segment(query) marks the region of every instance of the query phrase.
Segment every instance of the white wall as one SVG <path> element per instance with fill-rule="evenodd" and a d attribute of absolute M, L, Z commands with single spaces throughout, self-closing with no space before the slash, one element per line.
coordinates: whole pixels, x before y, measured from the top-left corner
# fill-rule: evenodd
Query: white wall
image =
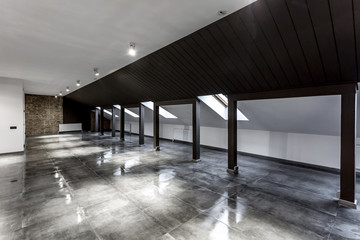
<path fill-rule="evenodd" d="M 24 151 L 25 135 L 24 122 L 25 124 L 24 109 L 25 109 L 24 102 L 23 80 L 4 78 L 0 78 L 0 110 L 1 114 L 0 123 L 0 153 L 6 153 Z M 11 130 L 9 126 L 16 126 L 18 129 Z"/>
<path fill-rule="evenodd" d="M 257 130 L 238 129 L 238 151 L 294 161 L 339 169 L 340 167 L 340 136 L 310 134 L 277 132 Z M 220 148 L 227 149 L 227 128 L 201 127 L 200 134 L 200 144 Z M 192 141 L 192 132 L 191 126 L 166 124 L 160 124 L 160 137 L 171 140 L 175 137 L 176 140 L 180 140 L 190 142 Z M 133 133 L 138 133 L 138 122 L 126 122 L 125 130 L 128 131 L 131 123 Z M 153 136 L 153 127 L 152 123 L 145 123 L 144 130 L 146 135 Z M 178 129 L 185 129 L 183 136 L 179 134 Z M 360 166 L 360 159 L 358 153 L 357 164 L 358 169 Z M 360 146 L 357 146 L 357 152 L 360 152 Z M 116 125 L 119 131 L 119 121 Z"/>
<path fill-rule="evenodd" d="M 271 157 L 289 160 L 328 167 L 335 168 L 340 168 L 340 138 L 336 136 L 290 133 L 264 131 L 260 130 L 254 130 L 238 129 L 238 151 Z M 200 139 L 201 143 L 205 145 L 227 149 L 227 129 L 223 128 L 211 128 L 201 127 Z"/>

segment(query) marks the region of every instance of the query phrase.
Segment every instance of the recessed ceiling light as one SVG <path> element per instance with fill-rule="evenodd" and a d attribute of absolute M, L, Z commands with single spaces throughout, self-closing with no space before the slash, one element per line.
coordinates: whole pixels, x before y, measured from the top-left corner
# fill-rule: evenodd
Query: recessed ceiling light
<path fill-rule="evenodd" d="M 80 80 L 77 80 L 76 82 L 76 86 L 79 87 L 80 85 Z"/>
<path fill-rule="evenodd" d="M 60 97 L 61 96 L 63 95 L 61 90 L 59 93 Z"/>
<path fill-rule="evenodd" d="M 223 16 L 227 14 L 227 11 L 225 10 L 219 10 L 218 13 L 219 16 Z"/>
<path fill-rule="evenodd" d="M 66 92 L 69 92 L 70 91 L 69 87 L 66 87 Z"/>
<path fill-rule="evenodd" d="M 94 73 L 97 78 L 99 75 L 100 75 L 98 71 L 98 68 L 94 68 Z"/>
<path fill-rule="evenodd" d="M 130 42 L 130 47 L 128 53 L 130 56 L 135 56 L 136 55 L 135 44 L 134 42 Z"/>

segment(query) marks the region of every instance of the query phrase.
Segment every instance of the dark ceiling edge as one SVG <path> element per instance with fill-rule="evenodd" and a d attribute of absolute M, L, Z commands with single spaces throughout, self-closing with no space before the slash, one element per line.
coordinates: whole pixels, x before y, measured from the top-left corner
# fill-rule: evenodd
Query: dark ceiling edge
<path fill-rule="evenodd" d="M 103 76 L 95 81 L 88 84 L 64 96 L 65 97 L 70 97 L 77 92 L 83 88 L 93 84 L 101 80 L 107 79 L 108 78 L 112 75 L 114 75 L 123 69 L 145 58 L 150 57 L 161 51 L 171 45 L 173 45 L 179 42 L 193 34 L 200 32 L 206 28 L 216 24 L 222 21 L 226 21 L 226 19 L 231 17 L 232 15 L 236 15 L 238 12 L 247 8 L 252 7 L 250 6 L 256 2 L 254 2 L 238 10 L 234 11 L 234 12 L 219 19 L 193 32 L 192 32 L 185 36 L 168 44 L 163 47 L 140 58 L 135 61 L 128 64 L 108 74 Z M 134 103 L 129 103 L 132 104 L 136 104 Z"/>
<path fill-rule="evenodd" d="M 354 9 L 349 4 L 345 5 L 336 4 L 323 8 L 328 2 L 311 2 L 311 7 L 307 2 L 308 12 L 303 12 L 299 5 L 288 5 L 287 1 L 267 0 L 260 0 L 246 6 L 151 53 L 63 97 L 92 106 L 103 106 L 115 104 L 133 104 L 149 100 L 153 101 L 176 100 L 217 93 L 229 94 L 242 93 L 259 93 L 282 89 L 294 89 L 310 87 L 317 87 L 358 82 L 358 69 L 355 69 L 354 56 L 357 62 L 358 55 L 352 51 L 356 46 L 357 38 L 351 41 L 357 32 L 353 25 Z M 285 79 L 289 80 L 282 85 L 268 85 L 273 82 L 263 74 L 270 70 L 274 75 L 274 81 Z M 319 62 L 324 69 L 324 59 L 326 59 L 326 72 L 318 72 Z M 304 27 L 309 27 L 309 17 L 312 31 L 303 32 Z M 335 56 L 338 51 L 342 53 L 341 58 Z M 342 72 L 345 76 L 338 76 Z M 314 50 L 319 56 L 313 54 Z M 237 25 L 236 29 L 230 28 Z M 286 24 L 291 20 L 292 24 Z"/>
<path fill-rule="evenodd" d="M 69 98 L 66 96 L 62 97 L 65 98 L 70 101 L 73 101 L 77 103 L 81 104 L 87 107 L 91 107 L 93 108 L 100 107 L 106 109 L 111 109 L 115 105 L 121 105 L 119 106 L 126 105 L 124 106 L 139 104 L 139 102 L 137 102 L 122 104 L 117 103 L 112 105 L 108 104 L 104 105 L 94 105 L 85 103 Z M 285 88 L 277 91 L 296 90 L 300 90 L 298 91 L 304 90 L 315 87 L 337 86 L 340 84 L 338 83 L 328 83 L 326 84 L 319 84 L 297 88 Z M 231 95 L 242 95 L 255 94 L 259 94 L 273 92 L 275 91 L 267 90 L 269 91 L 259 91 L 244 93 L 231 93 Z M 353 84 L 354 82 L 349 81 L 347 82 L 346 82 L 341 83 L 345 85 L 349 84 Z M 174 99 L 172 100 L 168 100 L 171 101 L 180 101 L 185 99 Z M 338 94 L 329 94 L 332 95 L 340 95 Z M 286 98 L 293 98 L 291 97 L 283 97 Z M 276 97 L 272 98 L 270 99 L 276 99 Z M 175 104 L 168 104 L 171 105 L 177 105 Z M 135 105 L 134 107 L 130 107 L 132 108 L 136 108 Z M 358 87 L 358 83 L 356 83 L 357 85 Z M 240 101 L 242 100 L 237 100 Z"/>

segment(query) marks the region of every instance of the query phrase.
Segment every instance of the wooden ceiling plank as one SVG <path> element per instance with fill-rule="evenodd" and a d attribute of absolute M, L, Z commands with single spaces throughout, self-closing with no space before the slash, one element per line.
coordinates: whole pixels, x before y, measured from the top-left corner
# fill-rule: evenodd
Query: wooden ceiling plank
<path fill-rule="evenodd" d="M 203 86 L 202 82 L 202 78 L 200 77 L 199 76 L 196 70 L 194 71 L 189 71 L 188 67 L 186 67 L 186 60 L 182 62 L 180 61 L 179 54 L 177 57 L 173 57 L 169 51 L 167 51 L 166 54 L 160 53 L 162 54 L 159 54 L 163 59 L 170 63 L 174 66 L 174 71 L 179 72 L 180 72 L 186 76 L 184 84 L 187 84 L 189 89 L 192 89 L 197 91 L 195 92 L 200 92 L 205 90 L 205 92 L 207 92 L 211 91 L 209 87 L 209 85 Z M 196 97 L 196 94 L 192 93 L 193 97 L 195 95 Z"/>
<path fill-rule="evenodd" d="M 357 79 L 356 49 L 355 44 L 355 38 L 353 16 L 353 9 L 351 0 L 343 0 L 339 1 L 335 0 L 329 0 L 332 19 L 333 19 L 333 24 L 340 65 L 341 71 L 341 80 L 346 82 L 351 81 L 356 81 Z"/>
<path fill-rule="evenodd" d="M 245 71 L 249 73 L 254 80 L 261 89 L 269 89 L 269 86 L 263 77 L 258 70 L 254 68 L 250 58 L 242 59 L 243 57 L 246 58 L 246 56 L 239 57 L 235 50 L 230 44 L 226 37 L 221 33 L 216 25 L 212 25 L 212 27 L 207 29 L 209 31 L 202 31 L 202 37 L 208 41 L 210 45 L 215 46 L 220 46 L 217 48 L 213 48 L 216 53 L 219 57 L 219 61 L 223 62 L 223 63 L 229 70 L 233 75 L 237 72 Z"/>
<path fill-rule="evenodd" d="M 249 20 L 253 20 L 257 22 L 261 28 L 274 52 L 279 60 L 281 65 L 284 70 L 286 75 L 290 82 L 294 86 L 300 86 L 301 82 L 299 77 L 295 69 L 294 64 L 291 59 L 284 44 L 283 40 L 278 30 L 274 20 L 271 15 L 266 5 L 264 0 L 260 1 L 256 1 L 251 7 L 254 17 Z"/>
<path fill-rule="evenodd" d="M 281 65 L 279 60 L 275 54 L 263 32 L 261 28 L 256 21 L 248 21 L 252 18 L 254 18 L 253 14 L 250 8 L 247 8 L 246 10 L 237 15 L 233 15 L 233 19 L 229 21 L 232 28 L 240 40 L 245 41 L 246 48 L 248 48 L 250 52 L 254 53 L 259 52 L 259 53 L 273 73 L 280 86 L 283 88 L 287 88 L 291 86 L 291 82 L 288 80 L 284 70 Z"/>
<path fill-rule="evenodd" d="M 236 35 L 228 21 L 222 21 L 216 24 L 217 28 L 212 28 L 210 29 L 215 37 L 221 40 L 223 38 L 220 36 L 224 36 L 222 41 L 228 41 L 229 45 L 234 50 L 229 53 L 231 53 L 230 58 L 234 61 L 241 61 L 245 64 L 253 71 L 259 75 L 260 81 L 264 81 L 263 85 L 269 89 L 275 89 L 279 88 L 279 83 L 278 83 L 269 67 L 263 62 L 263 58 L 259 57 L 256 51 L 253 53 L 248 51 Z M 235 57 L 231 55 L 236 54 Z"/>
<path fill-rule="evenodd" d="M 165 86 L 167 89 L 167 91 L 156 94 L 160 96 L 163 94 L 162 98 L 168 96 L 169 92 L 174 91 L 178 91 L 181 93 L 180 96 L 184 96 L 193 95 L 193 89 L 189 88 L 182 82 L 185 78 L 178 73 L 174 74 L 174 70 L 172 66 L 166 63 L 166 67 L 160 65 L 165 63 L 161 60 L 160 60 L 159 56 L 154 56 L 154 60 L 149 60 L 149 64 L 154 68 L 151 71 L 149 68 L 149 72 L 152 72 L 155 76 L 155 78 L 158 78 L 161 82 L 160 84 Z"/>
<path fill-rule="evenodd" d="M 124 69 L 126 74 L 133 79 L 135 79 L 140 82 L 144 92 L 146 91 L 147 94 L 142 96 L 142 98 L 146 98 L 147 99 L 155 94 L 159 92 L 163 92 L 168 90 L 161 85 L 151 84 L 149 83 L 153 82 L 150 80 L 153 80 L 153 76 L 146 73 L 149 73 L 149 71 L 145 70 L 149 67 L 146 61 L 141 61 L 141 64 L 131 65 L 130 65 Z"/>
<path fill-rule="evenodd" d="M 295 1 L 286 0 L 286 4 L 288 8 L 291 18 L 294 24 L 297 35 L 307 63 L 314 82 L 317 83 L 324 83 L 326 82 L 324 65 L 323 64 L 318 46 L 318 43 L 314 32 L 314 28 L 310 16 L 308 7 L 306 2 Z"/>
<path fill-rule="evenodd" d="M 198 62 L 190 57 L 192 61 L 192 62 L 189 61 L 189 57 L 187 53 L 184 51 L 180 52 L 175 48 L 172 46 L 170 46 L 166 49 L 172 57 L 176 62 L 178 59 L 179 65 L 181 61 L 181 64 L 186 68 L 187 68 L 190 73 L 191 74 L 195 75 L 197 80 L 195 81 L 198 81 L 209 86 L 210 90 L 208 89 L 207 88 L 207 92 L 211 92 L 218 91 L 222 93 L 223 92 L 228 92 L 228 90 L 226 86 L 222 84 L 218 84 L 219 82 L 214 78 L 213 74 L 211 74 L 200 66 Z M 179 46 L 178 49 L 180 48 Z"/>
<path fill-rule="evenodd" d="M 353 0 L 354 21 L 354 25 L 355 37 L 356 57 L 358 76 L 357 81 L 359 81 L 360 79 L 360 70 L 359 72 L 360 66 L 360 60 L 359 62 L 360 56 L 360 16 L 360 1 L 357 1 Z"/>
<path fill-rule="evenodd" d="M 226 75 L 223 71 L 220 70 L 220 66 L 215 64 L 211 58 L 209 57 L 208 53 L 204 52 L 195 40 L 191 38 L 187 38 L 186 40 L 186 44 L 190 46 L 192 50 L 192 51 L 188 52 L 188 53 L 196 56 L 202 60 L 207 66 L 206 70 L 212 69 L 211 71 L 217 72 L 216 73 L 218 77 L 219 75 L 219 80 L 221 79 L 223 83 L 223 84 L 227 84 L 229 85 L 228 89 L 237 89 L 242 88 L 248 91 L 252 89 L 253 89 L 250 84 L 246 81 L 244 76 L 241 72 L 239 77 L 240 78 L 233 81 L 233 80 Z M 239 81 L 239 79 L 242 80 L 243 81 Z"/>
<path fill-rule="evenodd" d="M 215 65 L 219 66 L 219 70 L 223 72 L 223 73 L 230 81 L 234 81 L 236 82 L 238 81 L 237 77 L 233 71 L 222 61 L 220 56 L 217 54 L 223 54 L 219 48 L 220 47 L 218 43 L 214 42 L 210 37 L 210 39 L 205 37 L 199 32 L 199 33 L 193 36 L 194 40 L 202 50 L 206 54 L 210 61 L 212 61 Z M 257 82 L 250 72 L 244 67 L 242 67 L 240 72 L 239 72 L 248 83 L 255 89 L 261 88 L 261 86 Z M 233 91 L 237 91 L 234 87 Z M 217 48 L 217 50 L 214 49 Z"/>
<path fill-rule="evenodd" d="M 184 60 L 189 60 L 188 63 L 189 64 L 193 65 L 198 71 L 204 75 L 206 75 L 205 78 L 208 82 L 211 79 L 217 87 L 216 89 L 221 89 L 222 93 L 224 93 L 229 92 L 233 85 L 232 85 L 226 81 L 224 81 L 225 77 L 224 76 L 220 74 L 220 72 L 213 69 L 209 67 L 203 59 L 195 53 L 190 44 L 187 43 L 187 41 L 182 41 L 177 44 L 174 45 L 168 50 L 173 51 L 174 56 L 180 54 L 180 58 L 184 58 Z M 190 39 L 186 39 L 190 41 L 192 40 Z M 181 54 L 178 53 L 183 53 Z"/>
<path fill-rule="evenodd" d="M 167 93 L 168 95 L 169 88 L 167 83 L 166 85 L 163 81 L 164 75 L 163 77 L 162 72 L 157 69 L 157 66 L 154 66 L 151 62 L 147 62 L 145 63 L 149 66 L 145 67 L 147 68 L 141 69 L 141 66 L 135 66 L 137 67 L 139 72 L 142 73 L 149 83 L 149 84 L 153 84 L 157 90 L 155 95 L 153 95 L 153 100 L 163 97 L 163 93 Z M 177 98 L 180 97 L 186 93 L 181 89 L 177 89 L 177 91 L 173 92 L 173 97 Z M 158 73 L 157 75 L 153 70 L 157 71 Z"/>
<path fill-rule="evenodd" d="M 148 81 L 144 81 L 145 77 L 142 74 L 142 72 L 134 72 L 130 70 L 132 69 L 125 68 L 123 70 L 124 74 L 128 74 L 127 75 L 130 79 L 135 80 L 135 79 L 139 81 L 144 87 L 148 89 L 148 90 L 145 96 L 143 97 L 146 99 L 151 99 L 151 96 L 159 90 L 159 89 L 154 86 L 155 85 L 148 84 Z M 148 79 L 147 77 L 146 79 Z"/>
<path fill-rule="evenodd" d="M 324 66 L 327 81 L 331 83 L 341 80 L 340 72 L 340 68 L 336 45 L 329 5 L 327 0 L 307 0 L 307 4 L 316 37 L 317 38 L 318 46 L 322 59 Z"/>
<path fill-rule="evenodd" d="M 312 85 L 313 79 L 309 70 L 309 67 L 307 63 L 304 55 L 304 51 L 300 43 L 299 39 L 289 12 L 285 0 L 271 1 L 273 0 L 265 0 L 269 9 L 269 11 L 274 21 L 281 36 L 284 45 L 288 53 L 298 75 L 303 85 L 306 86 Z"/>

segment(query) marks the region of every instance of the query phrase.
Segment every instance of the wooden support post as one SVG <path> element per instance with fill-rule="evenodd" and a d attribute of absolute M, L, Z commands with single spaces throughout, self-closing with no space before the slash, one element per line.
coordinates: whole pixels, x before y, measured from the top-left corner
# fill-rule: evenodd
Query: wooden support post
<path fill-rule="evenodd" d="M 105 108 L 101 107 L 100 112 L 100 135 L 104 135 L 104 109 Z"/>
<path fill-rule="evenodd" d="M 120 115 L 120 140 L 122 141 L 126 140 L 124 139 L 125 133 L 125 108 L 121 106 Z"/>
<path fill-rule="evenodd" d="M 228 167 L 227 171 L 230 173 L 234 174 L 238 174 L 237 157 L 237 101 L 230 95 L 229 94 L 228 103 Z"/>
<path fill-rule="evenodd" d="M 142 145 L 144 144 L 144 112 L 145 108 L 144 110 L 144 104 L 143 106 L 140 102 L 139 109 L 139 144 Z"/>
<path fill-rule="evenodd" d="M 112 110 L 112 137 L 115 137 L 116 135 L 116 109 L 113 105 Z"/>
<path fill-rule="evenodd" d="M 348 207 L 353 208 L 357 207 L 355 196 L 356 180 L 355 152 L 356 142 L 356 127 L 357 105 L 357 94 L 356 89 L 354 92 L 344 93 L 341 96 L 341 159 L 340 194 L 339 205 Z"/>
<path fill-rule="evenodd" d="M 97 107 L 95 110 L 95 132 L 99 132 L 99 110 Z"/>
<path fill-rule="evenodd" d="M 159 125 L 159 107 L 155 102 L 154 104 L 153 119 L 153 124 L 154 128 L 153 133 L 154 138 L 153 139 L 153 146 L 155 151 L 159 151 L 160 150 L 159 141 L 159 132 L 160 134 Z"/>
<path fill-rule="evenodd" d="M 200 103 L 198 99 L 195 99 L 192 105 L 192 119 L 193 143 L 193 161 L 199 161 L 200 159 Z"/>

